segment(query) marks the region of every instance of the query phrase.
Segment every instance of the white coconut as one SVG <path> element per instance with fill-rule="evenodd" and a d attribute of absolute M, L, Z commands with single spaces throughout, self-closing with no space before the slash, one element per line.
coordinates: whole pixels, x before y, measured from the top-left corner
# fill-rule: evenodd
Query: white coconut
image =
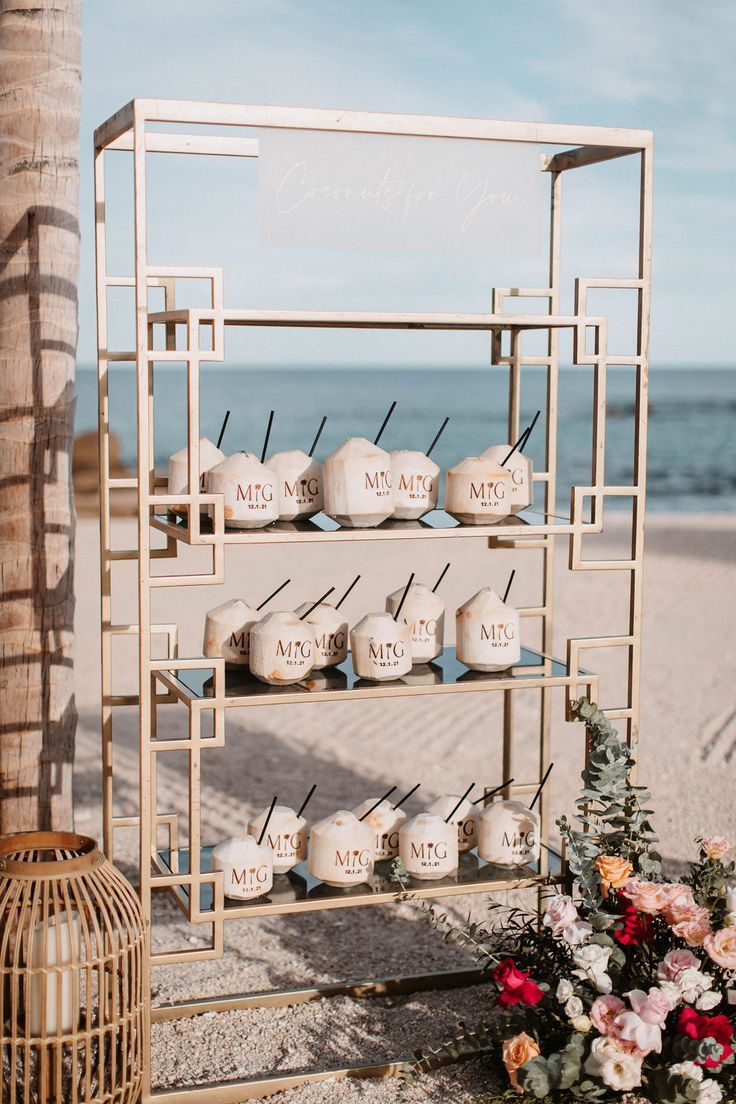
<path fill-rule="evenodd" d="M 476 809 L 466 797 L 461 803 L 453 815 L 450 823 L 456 826 L 458 834 L 458 843 L 460 854 L 472 849 L 476 842 Z M 437 798 L 428 808 L 427 812 L 438 816 L 445 820 L 460 800 L 460 795 L 448 794 Z"/>
<path fill-rule="evenodd" d="M 439 879 L 450 875 L 457 869 L 459 860 L 458 835 L 454 824 L 446 824 L 442 818 L 424 811 L 408 821 L 401 827 L 399 835 L 399 856 L 403 865 L 412 877 L 423 880 Z"/>
<path fill-rule="evenodd" d="M 477 817 L 478 854 L 484 860 L 498 866 L 525 866 L 538 861 L 541 853 L 540 834 L 540 821 L 538 815 L 521 802 L 514 800 L 499 800 L 491 803 Z"/>
<path fill-rule="evenodd" d="M 369 826 L 359 821 L 353 812 L 340 810 L 312 826 L 307 864 L 310 875 L 327 884 L 336 887 L 351 886 L 365 882 L 373 872 L 374 862 L 374 832 Z"/>
<path fill-rule="evenodd" d="M 410 627 L 412 658 L 413 663 L 427 663 L 439 656 L 443 649 L 445 604 L 425 583 L 413 582 L 403 604 L 399 620 Z M 393 616 L 399 607 L 405 588 L 401 588 L 386 598 L 386 611 Z"/>
<path fill-rule="evenodd" d="M 314 633 L 310 625 L 302 621 L 293 613 L 286 611 L 276 611 L 266 614 L 250 631 L 250 671 L 256 678 L 271 685 L 286 685 L 297 682 L 306 677 L 313 667 L 315 647 Z"/>
<path fill-rule="evenodd" d="M 445 510 L 462 523 L 472 525 L 482 525 L 495 524 L 509 515 L 511 511 L 510 487 L 511 479 L 510 472 L 492 459 L 477 457 L 468 457 L 447 471 L 446 477 Z"/>
<path fill-rule="evenodd" d="M 501 671 L 519 663 L 521 657 L 520 638 L 520 621 L 518 611 L 513 607 L 504 603 L 497 593 L 489 587 L 481 590 L 456 611 L 456 639 L 457 659 L 473 670 L 488 672 Z"/>
<path fill-rule="evenodd" d="M 388 453 L 364 438 L 350 438 L 323 462 L 324 509 L 326 514 L 344 526 L 361 528 L 376 526 L 393 515 L 394 505 L 391 459 Z"/>
<path fill-rule="evenodd" d="M 283 874 L 305 860 L 307 854 L 307 835 L 308 825 L 306 819 L 298 816 L 292 808 L 276 804 L 271 814 L 263 841 L 272 849 L 274 874 Z M 269 805 L 248 822 L 248 833 L 256 839 L 260 838 L 270 807 Z"/>
<path fill-rule="evenodd" d="M 168 466 L 168 494 L 180 493 L 185 494 L 189 493 L 188 462 L 188 448 L 186 447 L 170 456 Z M 199 442 L 199 452 L 200 486 L 202 486 L 202 478 L 208 470 L 215 466 L 225 459 L 225 454 L 206 437 L 200 437 Z M 195 493 L 200 488 L 194 488 L 191 493 Z M 170 504 L 169 509 L 175 508 Z"/>
<path fill-rule="evenodd" d="M 411 633 L 408 625 L 394 621 L 390 614 L 383 612 L 365 615 L 350 632 L 353 667 L 358 677 L 375 681 L 386 681 L 399 678 L 410 671 L 412 666 Z"/>
<path fill-rule="evenodd" d="M 496 461 L 510 473 L 510 483 L 509 490 L 512 513 L 518 513 L 532 504 L 533 500 L 533 465 L 531 459 L 518 450 L 513 453 L 507 464 L 503 464 L 504 459 L 511 450 L 512 445 L 492 445 L 481 453 L 481 459 L 486 458 Z"/>
<path fill-rule="evenodd" d="M 393 517 L 402 520 L 416 520 L 436 507 L 438 499 L 440 467 L 422 452 L 408 450 L 397 450 L 390 453 L 394 499 L 394 508 Z"/>
<path fill-rule="evenodd" d="M 348 657 L 349 629 L 348 623 L 338 610 L 326 602 L 320 602 L 304 620 L 311 626 L 315 636 L 314 669 L 318 670 L 342 663 Z M 314 603 L 305 601 L 294 612 L 297 617 L 301 617 Z"/>
<path fill-rule="evenodd" d="M 268 459 L 268 467 L 277 474 L 279 517 L 281 521 L 291 521 L 308 519 L 323 509 L 324 502 L 323 498 L 321 466 L 318 461 L 299 450 L 278 452 Z"/>
<path fill-rule="evenodd" d="M 375 797 L 367 799 L 352 810 L 358 819 L 365 817 L 362 823 L 368 825 L 374 833 L 375 862 L 383 861 L 394 858 L 398 854 L 399 840 L 399 829 L 406 820 L 406 814 L 403 809 L 397 808 L 387 799 L 382 800 L 376 807 L 372 809 L 378 799 Z M 366 817 L 365 815 L 370 808 L 372 810 Z"/>
<path fill-rule="evenodd" d="M 250 631 L 253 625 L 257 623 L 261 616 L 259 612 L 240 599 L 231 599 L 207 612 L 205 622 L 203 649 L 204 656 L 208 658 L 223 657 L 227 665 L 248 666 L 250 653 Z"/>
<path fill-rule="evenodd" d="M 224 494 L 224 514 L 226 527 L 247 529 L 264 527 L 279 518 L 278 494 L 278 478 L 273 470 L 262 464 L 255 453 L 241 451 L 233 454 L 209 470 L 206 475 L 206 488 L 208 492 Z M 214 507 L 210 506 L 210 516 L 214 516 Z"/>
<path fill-rule="evenodd" d="M 245 900 L 256 898 L 268 893 L 273 884 L 273 856 L 269 847 L 259 845 L 251 835 L 230 838 L 214 848 L 212 854 L 212 869 L 222 871 L 224 876 L 224 892 L 227 897 Z"/>

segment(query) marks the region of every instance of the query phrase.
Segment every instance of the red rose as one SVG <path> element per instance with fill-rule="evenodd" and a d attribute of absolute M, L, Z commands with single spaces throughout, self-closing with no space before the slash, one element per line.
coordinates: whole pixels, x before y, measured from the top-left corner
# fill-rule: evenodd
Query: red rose
<path fill-rule="evenodd" d="M 650 942 L 653 936 L 652 920 L 651 916 L 639 912 L 631 903 L 624 892 L 619 892 L 618 901 L 623 907 L 623 912 L 620 917 L 623 922 L 623 927 L 613 933 L 617 941 L 623 945 L 637 945 L 643 942 Z"/>
<path fill-rule="evenodd" d="M 496 968 L 493 974 L 493 978 L 501 989 L 497 1002 L 503 1007 L 519 1004 L 536 1005 L 543 999 L 544 993 L 534 981 L 530 979 L 528 973 L 518 969 L 512 958 L 506 958 Z"/>
<path fill-rule="evenodd" d="M 708 1058 L 704 1063 L 698 1063 L 708 1068 L 716 1068 L 734 1052 L 730 1044 L 733 1037 L 733 1028 L 727 1016 L 723 1014 L 712 1016 L 700 1014 L 690 1007 L 683 1009 L 680 1014 L 677 1025 L 678 1032 L 690 1038 L 698 1040 L 712 1038 L 722 1046 L 722 1052 L 719 1059 Z"/>

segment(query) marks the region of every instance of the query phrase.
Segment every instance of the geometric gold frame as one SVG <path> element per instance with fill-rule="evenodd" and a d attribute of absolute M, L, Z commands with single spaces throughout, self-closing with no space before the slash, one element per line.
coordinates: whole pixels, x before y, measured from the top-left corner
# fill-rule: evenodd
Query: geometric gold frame
<path fill-rule="evenodd" d="M 149 994 L 151 967 L 222 955 L 225 924 L 230 917 L 373 904 L 393 897 L 389 886 L 345 898 L 305 895 L 278 906 L 263 900 L 240 910 L 225 906 L 222 876 L 203 868 L 200 836 L 199 769 L 203 752 L 225 743 L 228 708 L 259 704 L 257 699 L 228 699 L 223 660 L 179 656 L 177 626 L 152 623 L 150 599 L 155 588 L 217 584 L 224 580 L 226 543 L 249 543 L 254 550 L 268 542 L 434 539 L 487 535 L 490 546 L 542 549 L 541 603 L 519 612 L 541 623 L 541 652 L 534 661 L 481 686 L 472 682 L 423 687 L 379 683 L 374 689 L 328 689 L 306 696 L 309 701 L 491 689 L 503 693 L 504 778 L 512 774 L 514 694 L 522 687 L 540 691 L 539 770 L 549 764 L 553 690 L 565 686 L 568 699 L 584 691 L 598 698 L 598 676 L 582 672 L 581 657 L 598 648 L 623 647 L 628 651 L 627 700 L 606 707 L 609 717 L 623 721 L 631 747 L 638 741 L 652 215 L 652 134 L 648 131 L 538 123 L 136 99 L 103 123 L 94 134 L 100 479 L 103 817 L 105 854 L 113 858 L 115 829 L 135 827 L 139 837 L 139 890 L 146 922 L 150 927 L 152 893 L 169 892 L 192 922 L 210 925 L 213 934 L 210 948 L 147 956 L 143 984 Z M 523 367 L 544 364 L 547 378 L 545 469 L 533 476 L 542 489 L 543 518 L 486 527 L 317 531 L 306 533 L 224 530 L 223 497 L 199 492 L 199 365 L 224 360 L 227 328 L 240 325 L 481 330 L 489 333 L 492 364 L 508 366 L 508 440 L 518 437 Z M 495 288 L 488 314 L 409 314 L 230 310 L 223 302 L 221 269 L 149 265 L 147 257 L 146 158 L 149 153 L 258 157 L 258 130 L 270 127 L 534 143 L 561 148 L 544 156 L 542 167 L 550 183 L 549 280 L 545 288 Z M 623 156 L 639 157 L 641 169 L 637 272 L 631 279 L 586 277 L 576 280 L 573 314 L 560 316 L 560 249 L 563 174 Z M 552 649 L 554 546 L 559 537 L 568 538 L 570 571 L 626 571 L 630 576 L 628 632 L 622 635 L 569 640 L 563 668 L 550 659 Z M 572 488 L 570 519 L 555 519 L 559 332 L 572 331 L 574 363 L 590 366 L 595 384 L 590 486 Z M 186 524 L 176 523 L 166 509 L 173 502 L 155 475 L 153 444 L 154 364 L 167 361 L 187 363 L 189 493 L 174 498 L 189 507 Z M 462 970 L 400 978 L 362 979 L 306 988 L 200 999 L 151 1010 L 154 1022 L 255 1005 L 289 1005 L 336 994 L 364 996 L 453 986 L 477 981 L 477 971 Z M 358 1063 L 338 1069 L 271 1075 L 186 1089 L 150 1089 L 150 1037 L 145 1039 L 143 1101 L 221 1104 L 265 1097 L 305 1081 L 395 1073 L 402 1062 Z M 119 150 L 133 155 L 136 271 L 124 276 L 107 273 L 104 157 Z M 611 363 L 634 366 L 636 382 L 633 484 L 613 487 L 605 482 L 606 370 Z M 137 364 L 138 465 L 136 478 L 111 478 L 109 458 L 109 373 L 122 361 Z M 139 814 L 118 816 L 114 803 L 113 719 L 116 708 L 134 705 L 139 709 Z M 607 351 L 607 318 L 588 314 L 588 291 L 599 288 L 633 288 L 637 297 L 636 349 L 616 357 Z M 157 808 L 156 769 L 159 754 L 185 750 L 189 760 L 189 836 L 187 852 L 180 851 L 178 816 Z M 589 560 L 583 556 L 583 537 L 602 532 L 605 497 L 632 498 L 631 553 L 626 560 Z M 546 850 L 538 868 L 513 878 L 487 866 L 466 882 L 422 884 L 420 895 L 431 897 L 561 881 L 566 871 L 552 869 Z M 108 348 L 108 291 L 116 286 L 134 289 L 136 317 L 135 349 L 113 351 Z M 112 549 L 111 498 L 118 489 L 138 490 L 138 547 Z M 115 624 L 111 618 L 116 563 L 135 560 L 138 574 L 138 624 Z M 112 640 L 121 634 L 137 638 L 139 691 L 114 695 Z M 175 573 L 179 543 L 211 546 L 210 570 L 201 576 Z M 168 704 L 187 711 L 182 738 L 156 739 L 156 710 Z M 209 306 L 194 310 L 176 308 L 177 287 L 190 278 L 209 282 Z M 517 314 L 507 310 L 508 300 L 526 297 L 546 300 L 546 313 Z M 546 355 L 528 356 L 523 352 L 523 335 L 532 329 L 547 333 Z M 228 135 L 160 131 L 162 123 L 232 128 Z M 212 690 L 206 697 L 192 690 L 187 678 L 198 672 L 212 673 Z M 164 311 L 150 312 L 149 288 L 163 288 Z M 200 525 L 200 507 L 212 504 L 215 518 L 207 530 Z M 522 795 L 535 789 L 536 780 L 511 786 L 507 794 Z M 546 839 L 550 811 L 541 801 L 542 835 Z M 154 640 L 165 640 L 164 658 L 154 658 Z M 164 548 L 151 547 L 154 531 L 167 537 Z M 153 560 L 165 560 L 168 574 L 153 573 Z M 212 342 L 200 349 L 201 329 L 207 329 Z M 306 700 L 287 690 L 280 701 Z M 213 722 L 203 737 L 204 714 Z M 169 850 L 158 850 L 164 832 Z"/>

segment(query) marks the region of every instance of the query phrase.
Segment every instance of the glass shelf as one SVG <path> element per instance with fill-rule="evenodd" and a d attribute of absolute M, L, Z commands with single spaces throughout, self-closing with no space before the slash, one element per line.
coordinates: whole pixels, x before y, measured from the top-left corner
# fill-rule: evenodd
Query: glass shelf
<path fill-rule="evenodd" d="M 374 874 L 364 883 L 342 889 L 327 885 L 311 877 L 304 862 L 288 873 L 274 876 L 273 890 L 268 894 L 251 901 L 224 898 L 224 917 L 238 918 L 370 905 L 395 901 L 398 887 L 391 875 L 391 860 L 376 864 Z M 488 892 L 548 884 L 559 884 L 563 879 L 561 858 L 556 852 L 546 848 L 549 872 L 540 874 L 539 865 L 511 868 L 495 866 L 480 859 L 474 850 L 461 855 L 457 871 L 445 878 L 429 881 L 409 878 L 407 889 L 414 896 L 428 898 Z M 165 876 L 189 873 L 189 850 L 185 848 L 174 851 L 159 851 L 154 862 L 154 870 Z M 208 881 L 200 884 L 200 914 L 214 914 L 214 885 Z M 178 904 L 188 916 L 190 911 L 190 886 L 171 886 Z M 204 875 L 212 870 L 212 845 L 201 848 L 200 869 Z"/>
<path fill-rule="evenodd" d="M 442 509 L 432 510 L 420 520 L 406 521 L 390 519 L 373 528 L 353 528 L 342 526 L 323 513 L 303 522 L 276 522 L 261 529 L 225 529 L 223 539 L 225 544 L 255 544 L 296 543 L 380 540 L 475 537 L 510 539 L 515 538 L 530 538 L 550 534 L 569 534 L 576 531 L 595 531 L 592 521 L 574 524 L 568 519 L 545 514 L 540 510 L 530 508 L 518 514 L 510 516 L 495 524 L 481 525 L 462 524 Z M 213 543 L 212 522 L 204 512 L 200 518 L 200 536 L 197 540 L 190 531 L 186 519 L 176 513 L 154 513 L 150 525 L 169 536 L 185 543 Z"/>
<path fill-rule="evenodd" d="M 255 679 L 248 670 L 226 668 L 224 695 L 224 706 L 230 708 L 262 704 L 333 700 L 363 697 L 384 697 L 443 692 L 477 692 L 491 690 L 560 685 L 568 686 L 589 679 L 588 672 L 568 673 L 567 664 L 523 647 L 520 664 L 506 671 L 487 673 L 468 670 L 457 658 L 455 648 L 447 648 L 435 662 L 415 666 L 402 678 L 381 683 L 366 680 L 355 676 L 350 655 L 342 665 L 312 672 L 303 682 L 284 686 L 270 686 Z M 213 675 L 204 658 L 202 668 L 156 672 L 159 680 L 181 700 L 188 704 L 212 700 L 214 683 Z"/>

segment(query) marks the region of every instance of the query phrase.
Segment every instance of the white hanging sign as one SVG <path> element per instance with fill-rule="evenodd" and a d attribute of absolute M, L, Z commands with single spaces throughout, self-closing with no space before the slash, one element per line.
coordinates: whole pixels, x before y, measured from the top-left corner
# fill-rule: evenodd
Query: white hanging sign
<path fill-rule="evenodd" d="M 536 254 L 541 247 L 542 174 L 539 147 L 531 143 L 291 130 L 270 127 L 260 133 L 259 148 L 261 239 L 268 246 L 362 250 L 457 252 L 522 255 Z"/>

